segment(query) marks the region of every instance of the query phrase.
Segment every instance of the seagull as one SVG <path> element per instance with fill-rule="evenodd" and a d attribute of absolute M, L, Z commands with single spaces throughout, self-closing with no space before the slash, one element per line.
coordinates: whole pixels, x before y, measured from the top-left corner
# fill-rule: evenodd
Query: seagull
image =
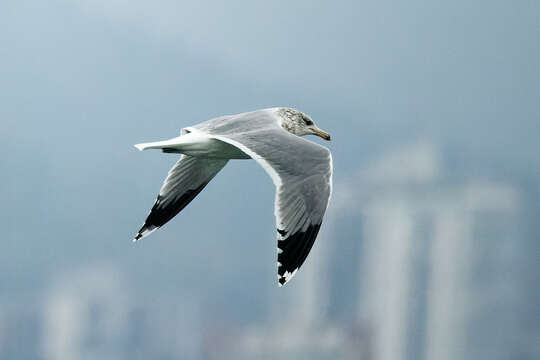
<path fill-rule="evenodd" d="M 159 149 L 166 153 L 178 153 L 182 155 L 168 173 L 149 215 L 133 240 L 134 242 L 147 236 L 173 218 L 195 198 L 230 159 L 253 159 L 260 164 L 272 179 L 276 187 L 275 204 L 275 213 L 277 232 L 277 257 L 278 285 L 282 286 L 290 280 L 304 262 L 313 245 L 320 228 L 332 191 L 332 157 L 330 151 L 325 147 L 300 137 L 306 135 L 315 135 L 329 141 L 330 135 L 317 127 L 309 116 L 293 108 L 279 107 L 214 118 L 196 125 L 181 129 L 180 136 L 167 140 L 134 145 L 138 150 Z"/>

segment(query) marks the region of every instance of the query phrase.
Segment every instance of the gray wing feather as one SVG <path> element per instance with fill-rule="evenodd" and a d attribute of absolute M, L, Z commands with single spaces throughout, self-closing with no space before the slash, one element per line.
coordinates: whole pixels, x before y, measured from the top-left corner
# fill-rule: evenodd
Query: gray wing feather
<path fill-rule="evenodd" d="M 156 200 L 145 222 L 134 239 L 134 241 L 138 240 L 148 235 L 166 223 L 175 216 L 197 196 L 217 173 L 225 166 L 228 160 L 224 159 L 204 159 L 183 155 L 171 169 L 161 188 Z"/>
<path fill-rule="evenodd" d="M 237 147 L 259 162 L 272 178 L 276 186 L 275 211 L 278 236 L 278 281 L 280 286 L 289 281 L 303 263 L 312 247 L 322 222 L 332 190 L 332 159 L 329 149 L 289 133 L 280 127 L 274 110 L 262 110 L 253 112 L 213 119 L 190 128 L 189 131 L 200 131 Z"/>

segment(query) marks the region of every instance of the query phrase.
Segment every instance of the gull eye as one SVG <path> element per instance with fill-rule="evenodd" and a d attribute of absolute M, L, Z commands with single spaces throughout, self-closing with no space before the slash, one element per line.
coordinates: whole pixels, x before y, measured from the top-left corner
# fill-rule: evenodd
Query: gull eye
<path fill-rule="evenodd" d="M 309 125 L 307 126 L 313 125 L 313 121 L 312 121 L 308 119 L 304 118 L 304 121 L 306 125 Z"/>

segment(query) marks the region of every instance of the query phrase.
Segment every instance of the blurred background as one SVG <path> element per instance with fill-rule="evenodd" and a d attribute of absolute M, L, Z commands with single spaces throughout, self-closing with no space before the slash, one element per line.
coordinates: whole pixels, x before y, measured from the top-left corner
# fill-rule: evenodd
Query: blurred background
<path fill-rule="evenodd" d="M 279 1 L 265 2 L 81 0 L 22 1 L 4 0 L 0 6 L 0 232 L 0 359 L 8 359 L 405 359 L 540 359 L 540 3 L 536 1 Z M 254 161 L 231 161 L 189 207 L 162 229 L 135 245 L 130 241 L 143 222 L 176 155 L 137 151 L 132 144 L 173 137 L 182 128 L 217 116 L 276 106 L 292 106 L 307 113 L 334 138 L 328 145 L 334 156 L 334 193 L 321 233 L 305 264 L 290 284 L 277 288 L 272 181 Z"/>

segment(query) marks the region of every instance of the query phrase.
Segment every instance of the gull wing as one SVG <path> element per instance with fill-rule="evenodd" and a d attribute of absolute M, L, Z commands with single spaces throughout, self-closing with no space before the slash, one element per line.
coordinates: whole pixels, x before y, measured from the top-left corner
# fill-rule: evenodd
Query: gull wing
<path fill-rule="evenodd" d="M 217 173 L 225 166 L 228 160 L 224 159 L 206 159 L 183 155 L 171 169 L 162 186 L 155 202 L 144 224 L 134 238 L 135 241 L 147 236 L 170 220 L 175 216 L 197 196 Z"/>
<path fill-rule="evenodd" d="M 313 245 L 320 228 L 331 195 L 332 185 L 332 159 L 329 149 L 289 133 L 280 127 L 274 111 L 271 109 L 214 119 L 186 129 L 192 131 L 200 131 L 217 139 L 237 147 L 258 162 L 271 177 L 276 187 L 275 207 L 278 247 L 278 283 L 280 287 L 290 280 L 304 262 Z"/>

